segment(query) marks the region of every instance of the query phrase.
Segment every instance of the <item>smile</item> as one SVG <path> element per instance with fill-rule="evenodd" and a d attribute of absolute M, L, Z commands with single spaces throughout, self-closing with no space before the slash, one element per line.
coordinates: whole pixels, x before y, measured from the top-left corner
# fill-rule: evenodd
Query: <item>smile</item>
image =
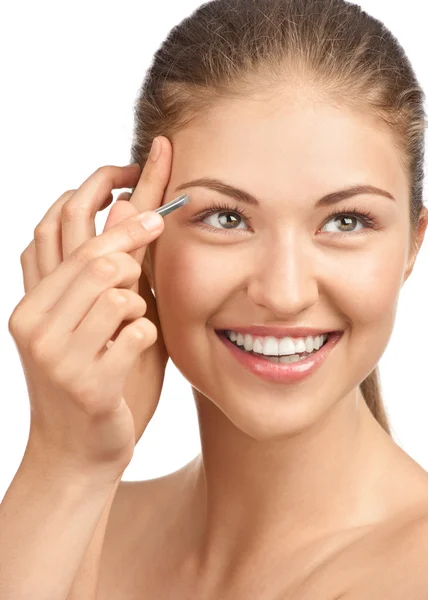
<path fill-rule="evenodd" d="M 292 338 L 283 338 L 272 343 L 275 350 L 273 355 L 263 354 L 263 349 L 269 351 L 269 345 L 262 346 L 262 351 L 255 352 L 254 348 L 259 351 L 261 347 L 256 345 L 257 339 L 252 343 L 252 348 L 248 350 L 243 346 L 241 338 L 232 341 L 233 336 L 231 330 L 217 330 L 216 334 L 229 351 L 231 356 L 247 371 L 263 379 L 279 383 L 291 383 L 299 381 L 314 373 L 326 360 L 330 353 L 342 337 L 343 331 L 331 332 L 327 335 L 315 336 L 314 340 L 316 343 L 313 349 L 309 352 L 311 340 L 303 348 L 301 344 L 296 348 L 297 344 L 304 340 L 297 340 L 294 347 L 288 346 L 288 354 L 282 356 L 278 355 L 279 345 L 284 339 L 293 342 Z M 250 348 L 251 339 L 247 338 L 247 348 Z M 320 337 L 322 343 L 316 347 Z M 267 344 L 271 343 L 268 338 L 265 342 Z"/>

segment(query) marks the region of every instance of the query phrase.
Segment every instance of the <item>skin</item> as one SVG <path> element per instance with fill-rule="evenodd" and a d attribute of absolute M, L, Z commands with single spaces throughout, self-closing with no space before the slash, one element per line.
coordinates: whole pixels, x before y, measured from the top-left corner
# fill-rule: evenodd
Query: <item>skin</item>
<path fill-rule="evenodd" d="M 260 96 L 218 102 L 202 121 L 187 127 L 173 137 L 173 165 L 162 204 L 187 191 L 191 203 L 168 216 L 163 234 L 151 244 L 147 255 L 165 344 L 172 361 L 192 386 L 200 425 L 202 453 L 184 469 L 176 487 L 182 498 L 176 513 L 182 525 L 179 542 L 171 545 L 180 579 L 200 592 L 224 593 L 237 581 L 272 576 L 275 560 L 289 560 L 297 550 L 312 547 L 317 539 L 336 540 L 339 545 L 353 536 L 416 510 L 428 497 L 427 473 L 394 443 L 372 416 L 359 391 L 359 384 L 378 364 L 392 333 L 400 290 L 411 272 L 428 224 L 427 208 L 421 216 L 415 250 L 410 243 L 408 182 L 389 132 L 368 115 L 314 99 L 309 93 L 292 94 L 282 90 L 273 99 Z M 241 368 L 217 338 L 214 329 L 254 323 L 320 327 L 326 330 L 344 330 L 343 337 L 322 367 L 310 377 L 292 385 L 268 383 Z M 202 187 L 176 192 L 178 184 L 204 176 L 219 178 L 260 198 L 260 207 L 247 206 Z M 388 191 L 396 201 L 375 195 L 359 195 L 333 207 L 313 208 L 320 196 L 356 184 L 370 184 Z M 253 221 L 236 216 L 236 236 L 217 213 L 205 218 L 205 230 L 188 221 L 214 200 L 242 207 Z M 356 207 L 371 211 L 381 228 L 359 236 L 365 222 L 352 220 L 349 233 L 339 218 L 326 219 L 333 208 L 351 212 Z"/>

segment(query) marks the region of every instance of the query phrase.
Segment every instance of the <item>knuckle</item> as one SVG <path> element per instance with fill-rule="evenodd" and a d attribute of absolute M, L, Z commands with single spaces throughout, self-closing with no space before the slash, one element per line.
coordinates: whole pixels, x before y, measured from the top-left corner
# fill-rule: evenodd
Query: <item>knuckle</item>
<path fill-rule="evenodd" d="M 150 325 L 150 329 L 152 330 L 153 335 L 153 339 L 156 340 L 158 336 L 158 330 L 155 324 L 151 321 L 149 321 Z"/>
<path fill-rule="evenodd" d="M 69 258 L 84 266 L 88 265 L 91 261 L 95 258 L 89 244 L 84 242 L 83 244 L 73 251 Z"/>
<path fill-rule="evenodd" d="M 137 279 L 141 276 L 142 268 L 135 258 L 131 257 L 128 253 L 120 253 L 121 257 L 125 261 L 125 265 L 128 273 L 130 277 Z"/>
<path fill-rule="evenodd" d="M 138 223 L 132 222 L 127 222 L 124 227 L 127 234 L 134 244 L 138 246 L 142 246 L 141 245 L 142 234 L 144 234 L 144 230 Z"/>
<path fill-rule="evenodd" d="M 34 239 L 36 243 L 41 244 L 45 242 L 50 236 L 52 231 L 52 227 L 42 221 L 35 227 L 34 232 Z"/>
<path fill-rule="evenodd" d="M 16 337 L 20 335 L 22 331 L 22 322 L 20 318 L 19 312 L 16 308 L 10 316 L 8 322 L 8 330 L 10 334 L 14 337 Z"/>
<path fill-rule="evenodd" d="M 155 342 L 157 339 L 158 332 L 156 327 L 154 323 L 145 317 L 143 320 L 142 318 L 142 323 L 144 323 L 144 328 L 147 341 L 149 339 L 151 344 Z"/>
<path fill-rule="evenodd" d="M 67 190 L 60 196 L 59 200 L 64 200 L 72 196 L 77 190 L 78 189 L 69 189 L 71 190 Z"/>
<path fill-rule="evenodd" d="M 25 340 L 28 335 L 28 326 L 23 307 L 21 301 L 15 308 L 9 318 L 8 325 L 8 331 L 16 341 L 20 342 Z"/>
<path fill-rule="evenodd" d="M 49 347 L 49 344 L 46 339 L 42 334 L 38 333 L 29 340 L 28 348 L 32 357 L 40 364 L 46 364 L 50 362 L 52 357 L 52 351 Z"/>
<path fill-rule="evenodd" d="M 112 169 L 113 168 L 112 165 L 102 165 L 95 170 L 94 175 L 98 175 L 102 177 L 106 177 L 111 175 Z"/>
<path fill-rule="evenodd" d="M 30 243 L 24 250 L 21 254 L 20 257 L 20 262 L 21 266 L 24 266 L 27 262 L 31 253 L 33 253 L 35 248 L 35 243 L 34 238 Z"/>
<path fill-rule="evenodd" d="M 130 298 L 126 290 L 120 290 L 116 288 L 111 288 L 105 291 L 104 293 L 107 303 L 116 306 L 120 306 L 124 304 L 124 299 L 128 303 Z"/>
<path fill-rule="evenodd" d="M 131 290 L 130 291 L 130 300 L 137 311 L 141 313 L 141 315 L 145 314 L 145 313 L 147 309 L 147 304 L 143 297 L 142 297 L 137 293 Z"/>
<path fill-rule="evenodd" d="M 115 168 L 114 166 L 110 165 L 105 165 L 98 168 L 97 168 L 95 172 L 94 171 L 93 176 L 97 181 L 98 179 L 102 180 L 113 181 L 113 172 Z"/>
<path fill-rule="evenodd" d="M 77 202 L 71 198 L 66 201 L 63 205 L 61 209 L 61 215 L 62 221 L 67 222 L 74 220 L 80 216 L 85 216 L 88 214 L 88 210 L 87 206 Z"/>
<path fill-rule="evenodd" d="M 110 279 L 117 274 L 119 269 L 118 265 L 114 259 L 110 257 L 105 256 L 100 256 L 92 260 L 89 264 L 89 268 L 92 274 L 103 279 Z"/>
<path fill-rule="evenodd" d="M 145 314 L 147 310 L 147 304 L 145 300 L 139 294 L 135 294 L 137 303 L 139 307 L 141 310 L 142 314 Z"/>

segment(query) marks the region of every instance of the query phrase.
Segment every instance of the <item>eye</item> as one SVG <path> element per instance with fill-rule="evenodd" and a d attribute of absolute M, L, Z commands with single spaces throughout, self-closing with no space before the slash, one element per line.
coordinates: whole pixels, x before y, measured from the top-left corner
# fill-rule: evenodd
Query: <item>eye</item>
<path fill-rule="evenodd" d="M 210 206 L 190 219 L 191 222 L 198 223 L 205 223 L 211 227 L 214 232 L 223 232 L 229 230 L 243 229 L 238 227 L 238 226 L 244 223 L 243 219 L 246 219 L 250 224 L 251 218 L 244 210 L 240 209 L 237 205 L 233 208 L 226 204 L 220 203 L 215 203 Z"/>
<path fill-rule="evenodd" d="M 355 207 L 353 210 L 348 212 L 334 211 L 330 214 L 326 223 L 330 222 L 340 222 L 338 227 L 342 226 L 344 228 L 336 233 L 340 234 L 361 234 L 368 233 L 372 230 L 376 230 L 379 228 L 376 220 L 372 214 L 368 211 L 361 210 Z M 359 229 L 355 229 L 355 224 L 359 222 L 363 224 L 363 227 Z M 335 230 L 326 231 L 326 233 L 335 233 Z"/>

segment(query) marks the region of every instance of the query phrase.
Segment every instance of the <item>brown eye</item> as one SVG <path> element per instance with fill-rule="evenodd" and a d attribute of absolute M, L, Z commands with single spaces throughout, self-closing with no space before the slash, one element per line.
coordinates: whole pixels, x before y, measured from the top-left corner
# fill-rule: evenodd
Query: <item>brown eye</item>
<path fill-rule="evenodd" d="M 358 233 L 356 234 L 369 232 L 369 230 L 374 230 L 378 229 L 377 223 L 370 212 L 361 211 L 355 208 L 353 211 L 344 213 L 342 212 L 336 211 L 330 214 L 328 220 L 324 226 L 325 228 L 328 223 L 333 223 L 333 228 L 329 230 L 325 230 L 326 233 L 349 234 Z M 356 228 L 359 222 L 363 226 L 358 229 Z"/>
<path fill-rule="evenodd" d="M 359 220 L 354 216 L 344 215 L 342 216 L 338 215 L 332 219 L 337 225 L 340 229 L 341 232 L 351 232 L 355 230 L 356 224 Z"/>
<path fill-rule="evenodd" d="M 207 223 L 214 227 L 218 223 L 223 227 L 227 229 L 237 229 L 237 224 L 239 225 L 242 221 L 241 217 L 238 216 L 233 213 L 229 212 L 218 212 L 206 216 L 202 223 L 207 219 L 211 218 L 211 223 Z M 215 215 L 219 215 L 218 217 Z"/>
<path fill-rule="evenodd" d="M 240 225 L 245 225 L 245 220 L 249 223 L 251 222 L 251 218 L 242 210 L 237 206 L 232 208 L 225 204 L 219 203 L 215 203 L 192 218 L 191 222 L 206 224 L 215 232 L 222 232 L 230 230 L 238 231 L 247 230 L 247 227 L 240 227 Z"/>

